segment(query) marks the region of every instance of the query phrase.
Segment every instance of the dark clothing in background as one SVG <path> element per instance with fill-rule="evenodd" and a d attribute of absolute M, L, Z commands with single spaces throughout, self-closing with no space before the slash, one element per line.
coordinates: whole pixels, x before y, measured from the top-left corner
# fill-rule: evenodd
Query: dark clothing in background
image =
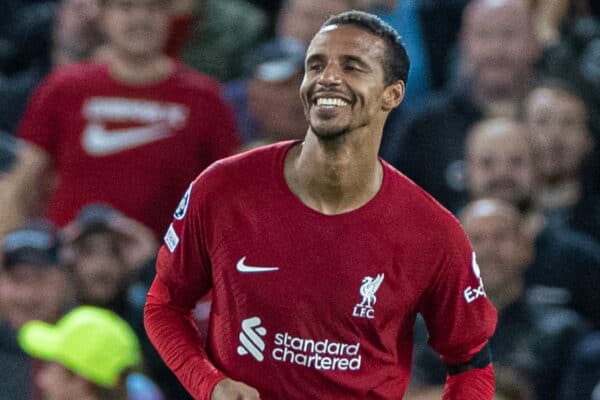
<path fill-rule="evenodd" d="M 530 290 L 535 303 L 559 304 L 574 310 L 589 321 L 596 329 L 600 329 L 600 291 L 598 287 L 600 280 L 600 246 L 588 237 L 572 231 L 556 228 L 549 225 L 537 236 L 535 244 L 535 259 L 526 271 L 525 276 L 526 285 Z M 542 286 L 543 290 L 537 292 L 534 288 Z"/>
<path fill-rule="evenodd" d="M 22 351 L 16 339 L 16 334 L 13 328 L 9 326 L 6 322 L 0 321 L 0 400 L 31 400 L 33 395 L 32 380 L 32 359 Z"/>
<path fill-rule="evenodd" d="M 600 395 L 600 331 L 596 331 L 582 339 L 575 349 L 573 362 L 570 366 L 563 382 L 560 400 L 597 400 Z M 592 398 L 592 393 L 596 396 Z"/>
<path fill-rule="evenodd" d="M 405 129 L 383 134 L 396 135 L 396 140 L 388 137 L 386 141 L 396 148 L 386 149 L 385 159 L 423 188 L 452 212 L 456 213 L 468 200 L 466 189 L 464 160 L 464 146 L 465 138 L 470 127 L 482 117 L 482 113 L 469 97 L 467 88 L 452 87 L 448 91 L 433 97 L 423 110 L 406 121 Z"/>
<path fill-rule="evenodd" d="M 574 312 L 558 307 L 547 307 L 531 306 L 523 297 L 498 312 L 499 319 L 496 332 L 489 342 L 495 366 L 512 368 L 533 384 L 537 400 L 559 400 L 557 396 L 561 379 L 576 342 L 589 331 L 589 326 Z M 418 385 L 442 385 L 445 379 L 446 367 L 428 345 L 421 343 L 415 350 L 413 375 Z M 424 326 L 417 326 L 416 337 L 423 337 Z"/>

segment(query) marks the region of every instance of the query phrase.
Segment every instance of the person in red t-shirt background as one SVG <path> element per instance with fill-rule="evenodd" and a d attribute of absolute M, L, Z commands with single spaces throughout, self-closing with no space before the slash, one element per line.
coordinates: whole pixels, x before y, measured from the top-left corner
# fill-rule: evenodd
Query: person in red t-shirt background
<path fill-rule="evenodd" d="M 8 197 L 2 210 L 3 231 L 42 211 L 55 223 L 62 226 L 69 222 L 80 208 L 89 202 L 106 202 L 125 214 L 149 226 L 158 237 L 162 237 L 171 216 L 166 211 L 174 207 L 189 181 L 213 161 L 236 152 L 239 142 L 231 112 L 221 99 L 219 84 L 214 80 L 164 55 L 162 51 L 168 35 L 171 0 L 102 0 L 99 20 L 106 42 L 100 64 L 94 62 L 75 64 L 58 68 L 39 86 L 30 101 L 25 115 L 19 126 L 18 134 L 26 143 L 21 149 L 11 177 L 12 188 L 2 195 Z M 42 188 L 44 183 L 51 184 L 49 201 L 45 201 Z"/>

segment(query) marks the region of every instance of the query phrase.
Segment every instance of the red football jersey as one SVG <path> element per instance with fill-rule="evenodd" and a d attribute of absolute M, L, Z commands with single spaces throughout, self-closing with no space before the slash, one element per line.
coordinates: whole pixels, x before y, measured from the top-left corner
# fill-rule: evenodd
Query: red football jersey
<path fill-rule="evenodd" d="M 225 375 L 257 388 L 262 399 L 401 399 L 409 381 L 413 344 L 413 327 L 417 312 L 422 313 L 428 325 L 431 344 L 449 364 L 466 362 L 484 346 L 496 327 L 496 311 L 488 301 L 471 246 L 457 220 L 414 183 L 384 162 L 383 184 L 377 195 L 360 209 L 338 215 L 324 215 L 307 207 L 290 191 L 284 177 L 284 157 L 292 142 L 285 142 L 257 149 L 217 162 L 195 180 L 177 208 L 159 254 L 156 279 L 149 294 L 146 309 L 146 328 L 161 355 L 196 399 L 209 399 L 212 386 Z M 206 346 L 186 325 L 186 317 L 198 299 L 212 287 L 213 300 Z"/>
<path fill-rule="evenodd" d="M 171 211 L 177 204 L 186 187 L 204 168 L 217 159 L 233 154 L 238 149 L 239 141 L 232 112 L 220 97 L 220 86 L 216 81 L 181 64 L 174 62 L 173 72 L 164 80 L 148 85 L 126 85 L 112 78 L 106 65 L 86 63 L 60 67 L 47 78 L 34 93 L 18 131 L 19 136 L 46 151 L 50 156 L 59 175 L 59 181 L 48 206 L 47 215 L 52 221 L 61 226 L 69 222 L 83 205 L 92 202 L 107 202 L 125 214 L 146 224 L 161 238 L 171 219 Z"/>

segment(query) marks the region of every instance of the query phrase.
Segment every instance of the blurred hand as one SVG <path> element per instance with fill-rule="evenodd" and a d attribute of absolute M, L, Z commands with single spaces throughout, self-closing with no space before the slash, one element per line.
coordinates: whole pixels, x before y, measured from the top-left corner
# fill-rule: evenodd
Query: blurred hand
<path fill-rule="evenodd" d="M 261 400 L 257 390 L 241 382 L 226 378 L 217 384 L 214 389 L 211 396 L 211 400 Z"/>
<path fill-rule="evenodd" d="M 146 262 L 156 256 L 160 246 L 153 232 L 145 225 L 133 219 L 127 217 L 121 214 L 111 222 L 112 228 L 122 234 L 124 239 L 121 244 L 123 247 L 123 255 L 127 264 L 132 271 L 140 267 Z"/>

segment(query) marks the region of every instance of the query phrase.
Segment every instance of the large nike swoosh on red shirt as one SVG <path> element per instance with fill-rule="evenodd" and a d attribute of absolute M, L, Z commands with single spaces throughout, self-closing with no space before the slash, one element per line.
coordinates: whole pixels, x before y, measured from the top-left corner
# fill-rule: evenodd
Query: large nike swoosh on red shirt
<path fill-rule="evenodd" d="M 112 154 L 154 142 L 170 136 L 170 131 L 167 125 L 163 123 L 148 126 L 113 130 L 108 130 L 101 124 L 89 123 L 83 133 L 82 144 L 85 151 L 92 155 L 99 156 L 103 156 Z"/>

